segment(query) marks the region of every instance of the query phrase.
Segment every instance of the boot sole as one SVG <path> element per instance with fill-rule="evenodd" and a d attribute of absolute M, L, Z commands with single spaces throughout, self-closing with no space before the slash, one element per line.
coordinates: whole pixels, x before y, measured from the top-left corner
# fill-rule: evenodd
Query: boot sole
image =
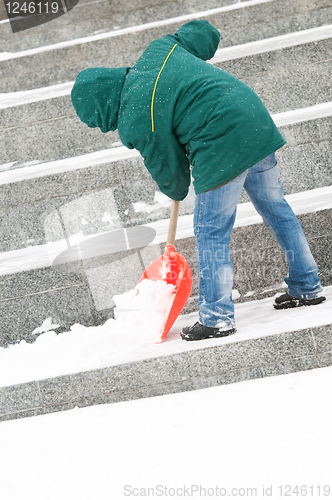
<path fill-rule="evenodd" d="M 233 328 L 224 332 L 217 333 L 211 334 L 205 336 L 197 337 L 186 336 L 185 334 L 181 334 L 181 336 L 182 340 L 191 341 L 197 341 L 212 338 L 219 338 L 228 336 L 236 332 L 236 328 Z"/>
<path fill-rule="evenodd" d="M 315 299 L 298 299 L 285 301 L 278 304 L 278 303 L 273 304 L 273 307 L 278 310 L 279 309 L 284 309 L 300 307 L 304 306 L 308 306 L 317 305 L 325 301 L 327 299 L 324 297 L 318 297 Z"/>

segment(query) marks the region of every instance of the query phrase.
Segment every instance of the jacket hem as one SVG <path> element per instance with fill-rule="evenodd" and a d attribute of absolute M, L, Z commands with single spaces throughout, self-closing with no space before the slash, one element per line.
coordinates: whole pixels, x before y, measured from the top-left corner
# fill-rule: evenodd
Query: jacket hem
<path fill-rule="evenodd" d="M 230 176 L 213 183 L 213 184 L 199 188 L 195 188 L 195 180 L 194 185 L 195 195 L 200 194 L 217 188 L 232 181 L 234 179 L 239 175 L 253 166 L 260 161 L 279 149 L 286 144 L 286 140 L 284 139 L 278 143 L 271 148 L 270 148 L 259 155 L 257 157 L 255 160 L 246 166 L 239 169 L 235 175 L 233 174 Z"/>

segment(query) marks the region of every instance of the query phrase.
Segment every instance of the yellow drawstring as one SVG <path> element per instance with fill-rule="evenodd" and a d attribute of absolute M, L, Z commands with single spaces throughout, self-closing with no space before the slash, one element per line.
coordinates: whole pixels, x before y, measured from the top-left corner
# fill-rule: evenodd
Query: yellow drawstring
<path fill-rule="evenodd" d="M 152 132 L 154 132 L 154 127 L 153 110 L 154 98 L 157 85 L 160 75 L 169 57 L 177 45 L 178 44 L 175 44 L 167 56 L 160 70 L 155 83 L 152 96 L 151 105 L 151 116 L 152 128 Z"/>

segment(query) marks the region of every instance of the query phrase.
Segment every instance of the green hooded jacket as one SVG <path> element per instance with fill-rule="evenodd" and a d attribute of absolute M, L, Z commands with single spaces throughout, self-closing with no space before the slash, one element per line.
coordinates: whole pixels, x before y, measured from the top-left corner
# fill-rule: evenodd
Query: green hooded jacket
<path fill-rule="evenodd" d="M 99 126 L 103 132 L 117 128 L 122 142 L 129 148 L 136 148 L 142 155 L 145 165 L 163 193 L 175 200 L 182 200 L 186 197 L 191 180 L 190 171 L 191 164 L 194 187 L 196 194 L 213 189 L 231 180 L 285 144 L 284 140 L 262 102 L 252 89 L 228 73 L 204 61 L 213 57 L 218 45 L 221 34 L 207 20 L 188 22 L 173 35 L 168 35 L 152 42 L 132 68 L 95 68 L 81 72 L 78 76 L 72 91 L 72 101 L 79 117 L 90 126 Z"/>

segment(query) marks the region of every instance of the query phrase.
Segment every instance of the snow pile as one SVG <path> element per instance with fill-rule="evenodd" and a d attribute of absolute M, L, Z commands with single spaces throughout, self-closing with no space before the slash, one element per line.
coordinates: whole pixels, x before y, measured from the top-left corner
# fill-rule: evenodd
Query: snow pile
<path fill-rule="evenodd" d="M 168 208 L 170 207 L 172 202 L 171 199 L 162 193 L 158 191 L 155 192 L 154 200 L 155 204 L 154 205 L 150 205 L 145 202 L 139 202 L 133 203 L 133 206 L 136 213 L 141 212 L 152 213 L 150 212 L 164 208 Z"/>
<path fill-rule="evenodd" d="M 194 324 L 198 319 L 198 312 L 179 316 L 164 342 L 160 343 L 160 331 L 171 304 L 173 287 L 161 281 L 155 282 L 143 280 L 136 289 L 123 295 L 113 297 L 116 303 L 115 314 L 116 320 L 110 319 L 104 325 L 96 327 L 86 327 L 76 324 L 67 332 L 58 335 L 53 331 L 48 331 L 57 327 L 49 317 L 34 332 L 43 332 L 32 345 L 23 341 L 6 349 L 0 347 L 0 387 L 74 373 L 96 369 L 199 349 L 294 331 L 332 323 L 332 286 L 323 288 L 327 301 L 313 307 L 303 307 L 279 311 L 272 307 L 272 298 L 242 303 L 235 305 L 235 315 L 237 331 L 234 335 L 216 339 L 209 339 L 199 342 L 184 342 L 180 336 L 181 328 Z"/>
<path fill-rule="evenodd" d="M 0 386 L 4 386 L 22 382 L 22 380 L 33 380 L 108 366 L 117 362 L 118 358 L 143 349 L 160 341 L 160 334 L 168 315 L 173 299 L 174 286 L 163 281 L 155 281 L 144 279 L 136 288 L 122 295 L 115 296 L 115 319 L 110 319 L 103 325 L 95 327 L 87 327 L 77 324 L 71 326 L 71 331 L 60 334 L 48 330 L 60 326 L 52 323 L 52 318 L 47 318 L 40 327 L 34 330 L 34 334 L 44 332 L 39 336 L 34 344 L 28 344 L 23 340 L 18 344 L 12 345 L 7 348 L 0 348 Z"/>
<path fill-rule="evenodd" d="M 112 331 L 113 336 L 118 335 L 120 340 L 126 337 L 126 340 L 136 344 L 145 345 L 160 341 L 160 333 L 168 316 L 173 300 L 174 285 L 165 283 L 163 280 L 155 281 L 144 279 L 136 288 L 122 295 L 113 296 L 113 299 L 116 305 L 115 312 L 115 320 L 109 320 L 107 323 L 111 321 L 115 327 Z"/>
<path fill-rule="evenodd" d="M 48 331 L 53 330 L 61 326 L 60 324 L 53 324 L 51 316 L 43 322 L 41 326 L 36 328 L 33 330 L 32 334 L 36 334 L 48 332 Z"/>

